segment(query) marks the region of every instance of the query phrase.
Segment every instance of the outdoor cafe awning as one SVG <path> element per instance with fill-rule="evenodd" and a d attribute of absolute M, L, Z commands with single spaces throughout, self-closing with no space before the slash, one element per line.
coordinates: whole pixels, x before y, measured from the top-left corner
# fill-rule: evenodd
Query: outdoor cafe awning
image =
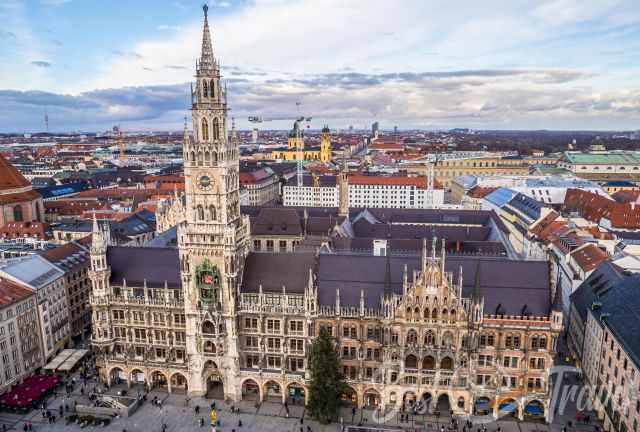
<path fill-rule="evenodd" d="M 84 357 L 89 351 L 85 349 L 66 349 L 62 351 L 44 367 L 45 370 L 63 372 L 68 372 L 72 370 Z"/>

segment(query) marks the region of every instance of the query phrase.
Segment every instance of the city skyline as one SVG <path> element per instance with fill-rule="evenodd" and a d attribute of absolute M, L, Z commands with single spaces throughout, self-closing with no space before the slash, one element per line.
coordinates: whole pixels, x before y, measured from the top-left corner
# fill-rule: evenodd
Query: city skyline
<path fill-rule="evenodd" d="M 581 2 L 569 0 L 541 2 L 511 2 L 507 5 L 462 3 L 456 9 L 433 2 L 427 5 L 406 1 L 403 8 L 387 2 L 361 4 L 305 1 L 209 2 L 215 51 L 230 90 L 230 106 L 240 128 L 246 128 L 249 114 L 277 120 L 260 125 L 264 130 L 289 127 L 299 101 L 305 113 L 314 117 L 314 129 L 326 122 L 333 127 L 363 126 L 377 120 L 387 127 L 435 129 L 453 127 L 469 127 L 479 129 L 636 129 L 640 119 L 640 25 L 640 7 L 630 1 Z M 196 7 L 203 2 L 190 1 L 93 4 L 72 0 L 6 1 L 0 7 L 0 17 L 7 25 L 0 33 L 0 54 L 5 65 L 0 74 L 0 132 L 36 132 L 44 130 L 44 110 L 48 114 L 50 131 L 101 130 L 120 123 L 124 130 L 178 130 L 183 122 L 202 23 Z"/>

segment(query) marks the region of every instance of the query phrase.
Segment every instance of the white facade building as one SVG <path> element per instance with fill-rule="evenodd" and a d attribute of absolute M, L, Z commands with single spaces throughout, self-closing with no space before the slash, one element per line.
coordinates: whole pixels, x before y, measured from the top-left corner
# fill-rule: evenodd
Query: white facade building
<path fill-rule="evenodd" d="M 444 205 L 444 189 L 427 188 L 427 177 L 421 176 L 410 177 L 404 176 L 374 176 L 350 175 L 348 179 L 349 201 L 349 207 L 370 208 L 410 208 L 421 209 L 450 207 Z M 336 182 L 336 177 L 323 176 L 305 178 L 304 185 L 300 187 L 294 184 L 290 184 L 284 187 L 283 202 L 285 206 L 330 207 L 339 207 L 339 187 Z"/>
<path fill-rule="evenodd" d="M 38 325 L 38 317 L 36 309 L 36 297 L 34 292 L 28 288 L 9 280 L 0 278 L 0 394 L 17 384 L 24 378 L 33 373 L 36 368 L 42 366 Z"/>
<path fill-rule="evenodd" d="M 63 348 L 70 338 L 69 314 L 64 281 L 64 272 L 40 256 L 35 255 L 14 261 L 0 269 L 0 275 L 16 282 L 23 284 L 36 291 L 44 360 L 47 361 Z"/>

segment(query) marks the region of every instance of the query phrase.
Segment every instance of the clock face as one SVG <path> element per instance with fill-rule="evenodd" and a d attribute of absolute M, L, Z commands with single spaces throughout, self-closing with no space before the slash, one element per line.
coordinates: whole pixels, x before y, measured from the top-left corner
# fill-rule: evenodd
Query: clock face
<path fill-rule="evenodd" d="M 211 180 L 208 176 L 204 175 L 205 176 L 200 177 L 199 181 L 199 185 L 201 189 L 209 189 L 211 186 Z"/>

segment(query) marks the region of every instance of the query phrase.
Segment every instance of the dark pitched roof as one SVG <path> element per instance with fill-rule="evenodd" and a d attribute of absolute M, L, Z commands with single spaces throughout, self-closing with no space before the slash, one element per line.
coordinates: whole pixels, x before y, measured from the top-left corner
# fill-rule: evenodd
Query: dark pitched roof
<path fill-rule="evenodd" d="M 309 269 L 314 269 L 316 258 L 313 253 L 294 253 L 290 254 L 266 253 L 250 253 L 246 259 L 241 288 L 243 292 L 258 292 L 261 284 L 264 292 L 282 292 L 282 287 L 285 286 L 288 292 L 297 293 L 303 293 L 308 283 L 309 273 Z"/>
<path fill-rule="evenodd" d="M 571 303 L 584 322 L 587 316 L 587 311 L 595 301 L 605 296 L 608 291 L 616 284 L 621 281 L 626 277 L 622 270 L 609 261 L 603 261 L 589 276 L 570 296 Z"/>
<path fill-rule="evenodd" d="M 180 288 L 181 284 L 178 249 L 172 248 L 117 247 L 116 247 L 109 247 L 107 251 L 107 261 L 111 269 L 111 276 L 110 281 L 116 284 L 121 284 L 124 278 L 131 285 L 142 285 L 145 279 L 149 287 L 163 287 L 166 280 L 168 288 Z"/>
<path fill-rule="evenodd" d="M 412 239 L 421 239 L 425 238 L 430 239 L 437 235 L 438 238 L 444 238 L 448 241 L 482 241 L 487 240 L 491 232 L 491 228 L 487 226 L 440 226 L 408 225 L 380 223 L 372 224 L 363 217 L 352 225 L 356 237 L 365 238 L 373 238 Z"/>
<path fill-rule="evenodd" d="M 638 296 L 638 286 L 640 283 L 640 275 L 635 274 L 621 281 L 613 287 L 602 299 L 602 306 L 599 310 L 599 317 L 615 336 L 618 341 L 623 347 L 623 351 L 630 357 L 637 367 L 640 367 L 640 335 L 640 296 Z"/>
<path fill-rule="evenodd" d="M 252 235 L 287 235 L 298 236 L 302 234 L 302 229 L 299 214 L 294 208 L 262 208 L 257 215 L 251 219 L 251 231 Z"/>
<path fill-rule="evenodd" d="M 446 270 L 454 273 L 454 283 L 457 283 L 459 267 L 463 267 L 463 296 L 470 297 L 475 284 L 477 271 L 481 272 L 478 282 L 485 301 L 485 313 L 493 315 L 499 306 L 505 315 L 520 315 L 525 304 L 530 315 L 547 316 L 551 306 L 551 299 L 548 262 L 538 261 L 518 261 L 496 258 L 449 256 L 446 262 Z M 355 307 L 359 306 L 360 290 L 364 289 L 366 307 L 377 308 L 384 289 L 385 267 L 385 257 L 361 255 L 326 255 L 319 256 L 317 283 L 320 304 L 330 305 L 335 304 L 336 288 L 340 288 L 341 305 Z M 402 294 L 402 281 L 404 265 L 407 265 L 409 274 L 420 267 L 420 256 L 406 257 L 391 256 L 390 261 L 392 290 L 398 294 Z"/>

